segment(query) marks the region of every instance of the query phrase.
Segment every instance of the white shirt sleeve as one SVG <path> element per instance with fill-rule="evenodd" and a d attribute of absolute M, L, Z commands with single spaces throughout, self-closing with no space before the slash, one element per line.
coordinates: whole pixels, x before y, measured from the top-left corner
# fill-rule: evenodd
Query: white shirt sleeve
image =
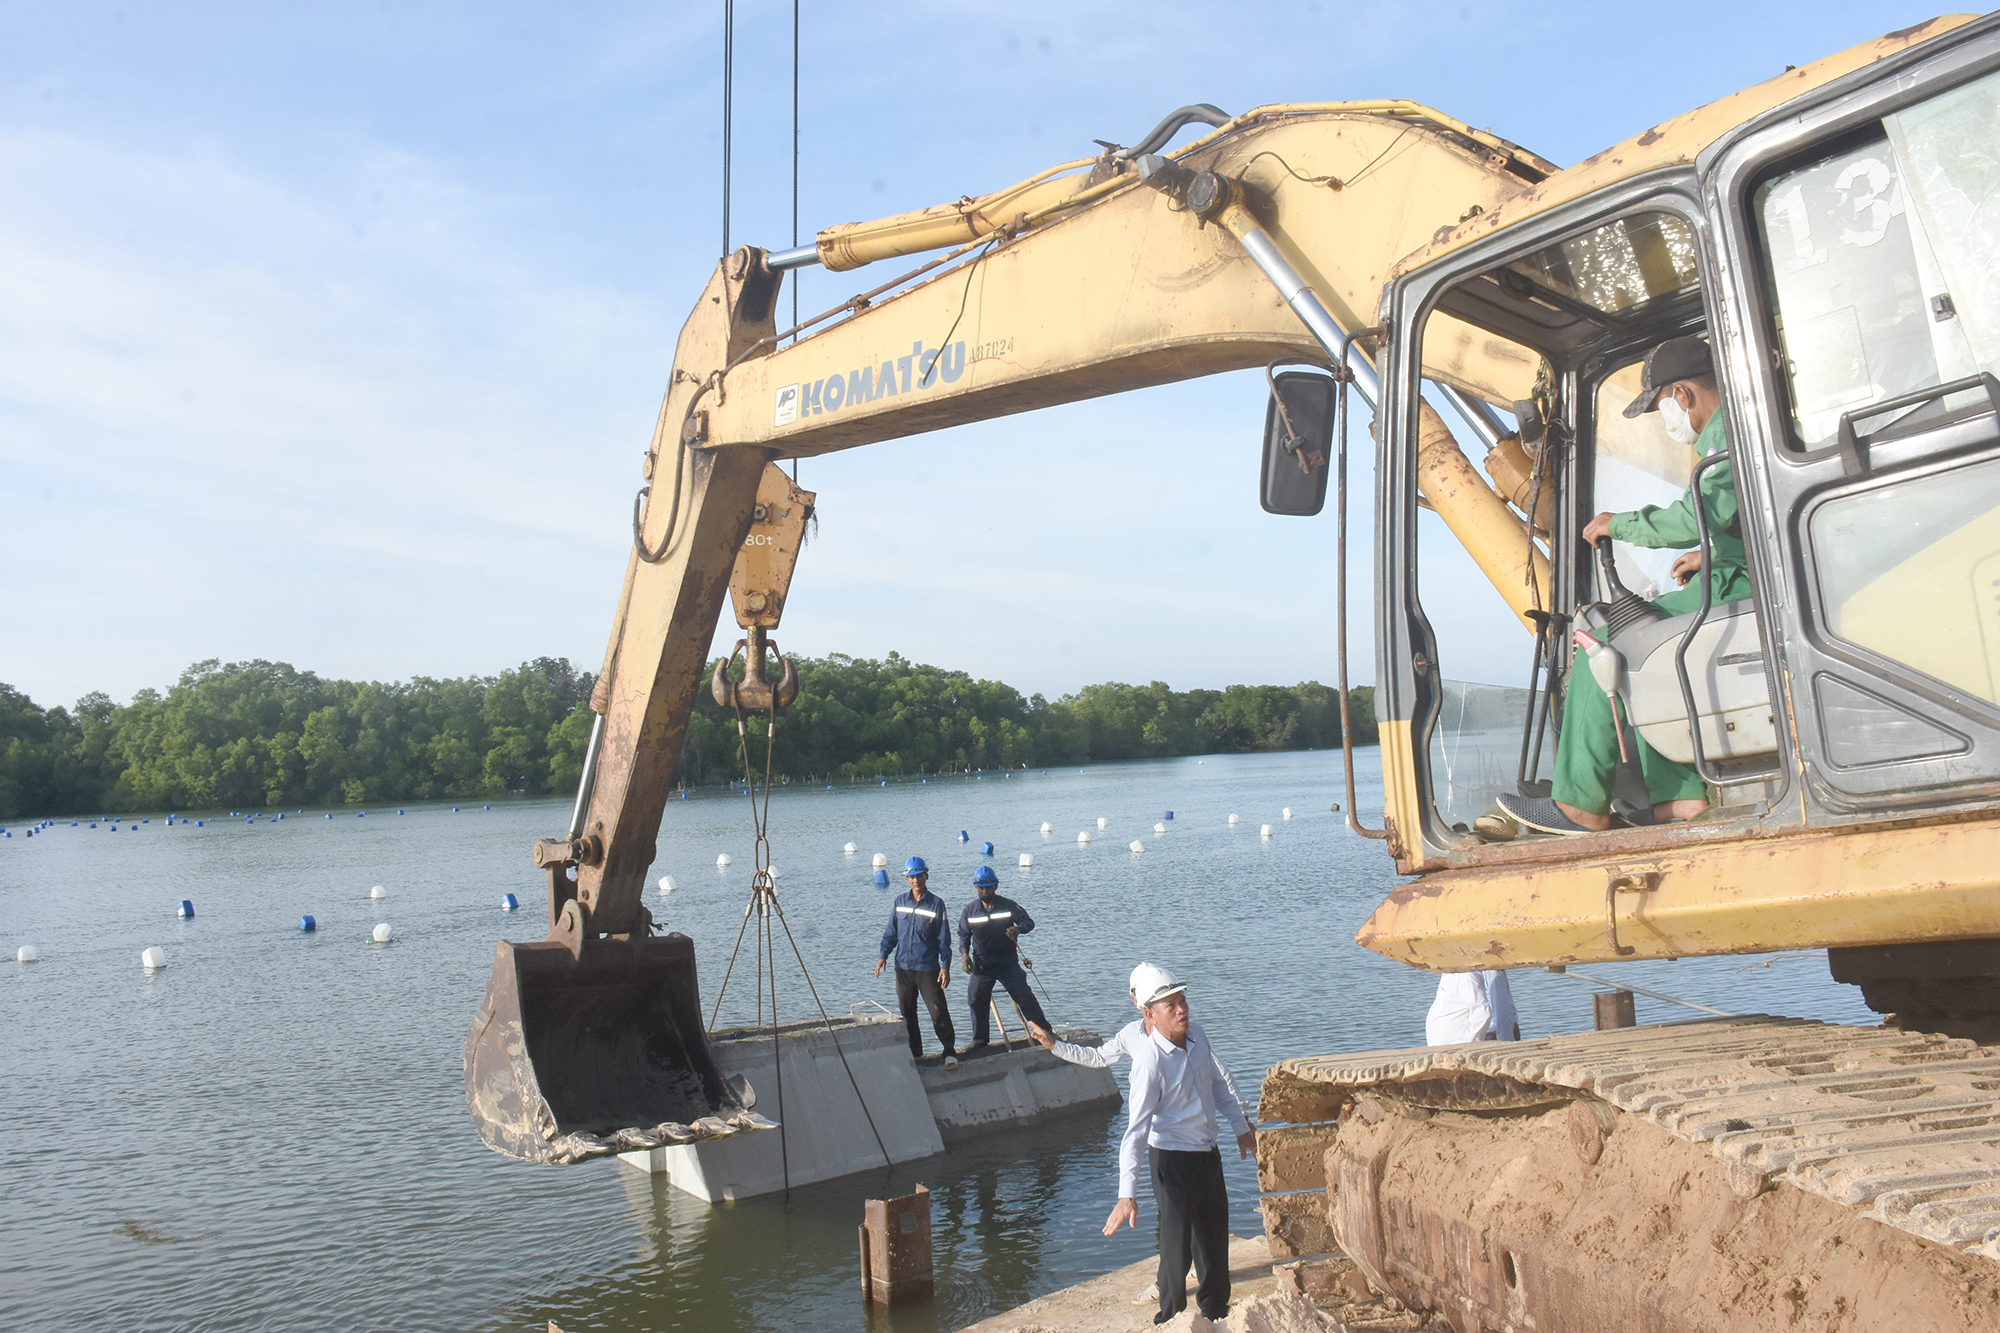
<path fill-rule="evenodd" d="M 1119 1199 L 1136 1199 L 1139 1170 L 1161 1093 L 1156 1060 L 1147 1043 L 1142 1042 L 1132 1051 L 1133 1067 L 1129 1080 L 1128 1125 L 1120 1144 L 1119 1161 Z"/>
<path fill-rule="evenodd" d="M 1067 1062 L 1090 1068 L 1108 1068 L 1133 1053 L 1126 1044 L 1128 1033 L 1132 1030 L 1129 1025 L 1095 1048 L 1057 1040 L 1050 1050 L 1059 1058 Z"/>
<path fill-rule="evenodd" d="M 1235 1134 L 1240 1135 L 1250 1131 L 1251 1127 L 1245 1108 L 1230 1075 L 1204 1034 L 1203 1039 L 1208 1048 L 1212 1072 L 1211 1098 L 1216 1109 L 1229 1121 Z"/>

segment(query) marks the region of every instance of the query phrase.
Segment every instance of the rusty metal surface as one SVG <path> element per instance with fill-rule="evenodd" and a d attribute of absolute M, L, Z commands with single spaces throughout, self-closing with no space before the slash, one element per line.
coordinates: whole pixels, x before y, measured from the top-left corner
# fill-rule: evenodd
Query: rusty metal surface
<path fill-rule="evenodd" d="M 1495 1087 L 1533 1085 L 1562 1095 L 1597 1098 L 1703 1148 L 1735 1171 L 1746 1195 L 1785 1182 L 1909 1234 L 2000 1260 L 2000 1050 L 1931 1034 L 1756 1016 L 1568 1035 L 1515 1043 L 1492 1043 L 1289 1059 L 1271 1068 L 1264 1083 L 1260 1120 L 1331 1119 L 1359 1094 L 1371 1089 L 1422 1102 L 1423 1090 L 1449 1077 L 1466 1110 L 1467 1074 L 1493 1081 Z"/>

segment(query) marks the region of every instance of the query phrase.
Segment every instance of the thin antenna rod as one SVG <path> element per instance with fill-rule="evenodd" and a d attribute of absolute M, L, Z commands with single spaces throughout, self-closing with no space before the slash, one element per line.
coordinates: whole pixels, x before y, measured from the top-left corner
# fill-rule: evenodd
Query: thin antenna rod
<path fill-rule="evenodd" d="M 723 48 L 722 166 L 722 255 L 726 257 L 731 251 L 731 218 L 733 114 L 733 0 L 724 0 Z"/>

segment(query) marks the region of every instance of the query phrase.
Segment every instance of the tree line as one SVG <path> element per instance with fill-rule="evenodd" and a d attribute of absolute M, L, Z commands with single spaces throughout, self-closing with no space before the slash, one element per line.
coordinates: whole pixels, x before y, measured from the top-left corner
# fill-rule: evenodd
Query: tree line
<path fill-rule="evenodd" d="M 385 683 L 333 680 L 270 661 L 196 663 L 165 693 L 143 688 L 125 705 L 93 692 L 71 707 L 45 707 L 0 683 L 0 818 L 97 811 L 283 807 L 573 792 L 579 779 L 592 721 L 587 704 L 595 678 L 559 658 L 541 658 L 495 675 Z M 798 658 L 800 696 L 780 717 L 770 756 L 774 777 L 821 781 L 1199 754 L 1325 748 L 1340 744 L 1339 695 L 1319 682 L 1174 691 L 1164 683 L 1092 685 L 1052 702 L 998 682 L 908 660 L 893 652 L 884 659 Z M 736 717 L 715 704 L 705 687 L 698 693 L 677 776 L 687 786 L 726 782 L 743 774 Z M 1375 742 L 1371 688 L 1350 694 L 1357 744 Z M 766 755 L 765 718 L 752 715 L 748 726 L 752 763 L 761 776 Z"/>

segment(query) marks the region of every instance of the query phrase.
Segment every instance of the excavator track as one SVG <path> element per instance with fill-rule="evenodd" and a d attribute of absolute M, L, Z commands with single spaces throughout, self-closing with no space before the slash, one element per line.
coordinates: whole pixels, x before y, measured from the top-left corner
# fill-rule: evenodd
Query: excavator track
<path fill-rule="evenodd" d="M 1339 1245 L 1380 1289 L 1419 1309 L 1437 1309 L 1462 1331 L 1609 1327 L 1752 1328 L 1773 1317 L 1803 1328 L 1870 1328 L 1869 1319 L 1920 1307 L 1954 1327 L 2000 1327 L 2000 1049 L 1933 1034 L 1755 1016 L 1492 1043 L 1289 1059 L 1268 1071 L 1259 1120 L 1296 1126 L 1266 1134 L 1265 1189 L 1325 1184 L 1326 1218 Z"/>

